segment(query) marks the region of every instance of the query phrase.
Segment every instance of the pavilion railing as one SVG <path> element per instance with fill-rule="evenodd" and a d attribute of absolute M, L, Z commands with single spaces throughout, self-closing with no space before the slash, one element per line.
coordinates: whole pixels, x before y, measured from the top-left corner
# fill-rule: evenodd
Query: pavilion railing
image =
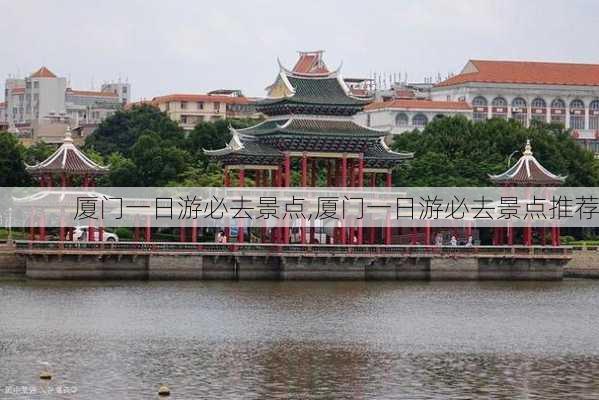
<path fill-rule="evenodd" d="M 126 253 L 157 253 L 198 252 L 209 254 L 230 254 L 253 255 L 270 254 L 352 256 L 429 256 L 466 256 L 470 255 L 479 256 L 504 256 L 508 257 L 529 256 L 570 255 L 573 247 L 565 246 L 462 246 L 408 245 L 351 245 L 317 244 L 286 244 L 244 243 L 230 243 L 222 244 L 206 242 L 130 242 L 42 241 L 15 241 L 17 253 L 26 253 L 30 252 L 41 253 L 68 252 L 83 253 L 87 252 Z"/>

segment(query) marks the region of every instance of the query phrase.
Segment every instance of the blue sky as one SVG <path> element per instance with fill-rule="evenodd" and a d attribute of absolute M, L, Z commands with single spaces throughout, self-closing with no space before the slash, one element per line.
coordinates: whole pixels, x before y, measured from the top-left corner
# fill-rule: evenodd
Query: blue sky
<path fill-rule="evenodd" d="M 333 67 L 344 61 L 344 76 L 369 76 L 372 72 L 407 73 L 410 81 L 418 81 L 427 76 L 459 71 L 469 58 L 561 61 L 599 63 L 599 1 L 493 1 L 352 1 L 164 1 L 144 0 L 62 1 L 0 0 L 1 19 L 0 28 L 0 77 L 30 73 L 43 64 L 59 75 L 70 77 L 72 86 L 78 89 L 98 88 L 103 81 L 129 78 L 135 99 L 173 93 L 199 93 L 218 88 L 239 88 L 249 95 L 262 95 L 264 87 L 271 83 L 277 71 L 276 57 L 280 57 L 284 64 L 292 66 L 298 50 L 324 49 L 327 63 Z"/>

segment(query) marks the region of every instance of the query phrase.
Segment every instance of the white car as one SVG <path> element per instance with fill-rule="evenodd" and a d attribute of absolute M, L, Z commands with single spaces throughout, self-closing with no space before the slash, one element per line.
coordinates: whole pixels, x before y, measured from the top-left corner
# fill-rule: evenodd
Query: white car
<path fill-rule="evenodd" d="M 73 232 L 73 241 L 88 241 L 88 226 L 76 226 Z M 110 242 L 115 242 L 119 241 L 119 237 L 114 233 L 103 231 L 103 241 Z M 97 228 L 93 232 L 94 237 L 94 241 L 99 241 L 99 232 Z"/>

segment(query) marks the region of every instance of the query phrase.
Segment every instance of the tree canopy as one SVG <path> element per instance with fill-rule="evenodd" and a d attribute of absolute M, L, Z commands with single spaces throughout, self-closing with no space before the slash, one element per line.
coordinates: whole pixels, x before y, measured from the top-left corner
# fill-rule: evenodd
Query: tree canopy
<path fill-rule="evenodd" d="M 94 160 L 99 161 L 96 157 L 102 157 L 104 164 L 110 165 L 110 173 L 99 181 L 100 185 L 125 186 L 162 186 L 171 185 L 219 186 L 222 182 L 222 171 L 205 157 L 201 149 L 214 149 L 224 147 L 231 137 L 228 126 L 243 128 L 258 123 L 254 120 L 220 120 L 200 123 L 190 132 L 184 131 L 164 113 L 151 106 L 146 105 L 119 112 L 103 121 L 97 129 L 86 140 L 86 152 L 95 156 Z"/>
<path fill-rule="evenodd" d="M 6 187 L 17 186 L 27 186 L 30 182 L 28 174 L 25 170 L 25 166 L 23 156 L 25 150 L 13 134 L 6 132 L 0 132 L 0 186 Z"/>
<path fill-rule="evenodd" d="M 515 121 L 496 119 L 475 123 L 463 117 L 444 117 L 433 120 L 422 132 L 416 131 L 405 133 L 397 136 L 392 145 L 393 150 L 414 152 L 414 159 L 398 169 L 396 184 L 402 186 L 492 186 L 487 174 L 497 174 L 505 171 L 508 167 L 508 157 L 516 150 L 511 161 L 511 166 L 519 158 L 527 139 L 531 140 L 534 155 L 547 169 L 556 174 L 568 176 L 565 185 L 570 186 L 595 186 L 599 184 L 599 168 L 592 153 L 577 145 L 566 130 L 559 125 L 535 123 L 527 129 Z"/>
<path fill-rule="evenodd" d="M 178 146 L 182 146 L 185 137 L 183 129 L 175 122 L 170 119 L 166 114 L 155 107 L 148 105 L 136 106 L 129 110 L 125 110 L 117 111 L 115 114 L 101 122 L 97 129 L 86 139 L 85 148 L 92 148 L 104 156 L 117 152 L 122 154 L 128 156 L 132 148 L 142 135 L 154 133 L 163 141 L 171 145 Z"/>

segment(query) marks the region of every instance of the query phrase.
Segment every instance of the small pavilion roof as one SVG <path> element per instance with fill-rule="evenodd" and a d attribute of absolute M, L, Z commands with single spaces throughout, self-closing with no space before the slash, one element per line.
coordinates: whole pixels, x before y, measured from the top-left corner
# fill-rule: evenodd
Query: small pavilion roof
<path fill-rule="evenodd" d="M 35 165 L 27 165 L 26 170 L 33 175 L 38 175 L 46 173 L 65 173 L 73 175 L 101 175 L 107 173 L 110 169 L 106 166 L 101 166 L 89 158 L 74 145 L 70 129 L 68 126 L 61 146 L 49 157 L 45 160 Z"/>
<path fill-rule="evenodd" d="M 502 174 L 494 175 L 488 175 L 493 182 L 504 185 L 524 186 L 547 185 L 560 185 L 565 181 L 566 177 L 553 174 L 541 165 L 537 159 L 533 155 L 532 149 L 530 144 L 530 140 L 527 140 L 522 157 L 515 164 Z"/>

